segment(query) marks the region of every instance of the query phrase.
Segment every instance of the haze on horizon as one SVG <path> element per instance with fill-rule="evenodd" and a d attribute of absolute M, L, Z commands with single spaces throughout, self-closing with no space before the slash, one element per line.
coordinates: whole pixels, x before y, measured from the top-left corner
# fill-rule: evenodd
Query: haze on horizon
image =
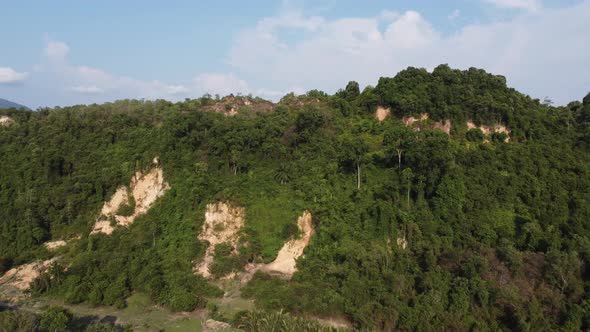
<path fill-rule="evenodd" d="M 162 3 L 151 1 L 131 1 L 123 3 L 112 0 L 92 4 L 75 1 L 36 2 L 27 0 L 16 2 L 3 0 L 2 4 L 4 28 L 0 33 L 4 41 L 0 55 L 0 97 L 32 107 L 83 104 L 129 98 L 137 98 L 179 100 L 198 97 L 206 93 L 225 95 L 231 93 L 251 94 L 275 101 L 288 92 L 302 93 L 316 88 L 332 94 L 352 79 L 362 86 L 375 85 L 380 76 L 392 76 L 409 65 L 431 69 L 442 63 L 458 68 L 477 67 L 506 77 L 509 85 L 536 98 L 549 98 L 558 105 L 581 99 L 590 86 L 590 1 L 523 0 L 421 1 L 365 1 L 361 6 L 354 0 L 290 1 L 274 2 L 269 0 L 249 2 L 225 1 L 214 4 L 175 0 Z"/>

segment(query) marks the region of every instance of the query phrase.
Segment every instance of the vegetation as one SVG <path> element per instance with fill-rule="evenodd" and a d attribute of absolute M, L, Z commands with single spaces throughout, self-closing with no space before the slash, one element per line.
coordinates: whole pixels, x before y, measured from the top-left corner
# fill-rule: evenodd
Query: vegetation
<path fill-rule="evenodd" d="M 126 327 L 106 322 L 99 321 L 94 317 L 83 317 L 75 316 L 64 308 L 52 306 L 47 308 L 39 314 L 21 310 L 12 310 L 0 311 L 0 332 L 59 332 L 74 331 L 97 332 L 116 332 L 131 331 L 131 327 Z"/>
<path fill-rule="evenodd" d="M 301 318 L 293 317 L 281 311 L 277 312 L 272 312 L 256 311 L 254 312 L 246 312 L 236 318 L 236 324 L 238 328 L 248 332 L 264 332 L 287 331 L 310 332 L 325 332 L 338 331 L 334 328 L 324 327 L 315 321 Z"/>
<path fill-rule="evenodd" d="M 19 264 L 52 255 L 41 245 L 45 240 L 81 237 L 64 248 L 60 261 L 34 290 L 71 302 L 126 306 L 125 300 L 134 290 L 148 294 L 152 301 L 178 311 L 205 307 L 207 299 L 223 292 L 192 272 L 193 262 L 201 258 L 207 245 L 197 240 L 207 203 L 225 199 L 246 208 L 246 224 L 238 256 L 227 255 L 231 248 L 218 247 L 214 272 L 220 276 L 249 262 L 272 262 L 284 241 L 296 235 L 295 221 L 305 208 L 312 213 L 316 232 L 291 282 L 259 274 L 242 290 L 243 295 L 255 299 L 258 308 L 310 315 L 347 317 L 356 328 L 393 330 L 590 330 L 590 94 L 581 101 L 555 108 L 507 87 L 505 79 L 474 68 L 462 72 L 441 64 L 432 73 L 412 67 L 361 91 L 353 81 L 333 96 L 315 90 L 303 96 L 286 95 L 272 112 L 240 112 L 232 117 L 201 110 L 217 101 L 207 96 L 178 103 L 127 100 L 103 104 L 50 109 L 0 111 L 16 121 L 0 130 L 0 268 L 4 270 Z M 117 229 L 112 235 L 88 235 L 103 203 L 138 170 L 148 169 L 157 155 L 172 189 L 128 228 Z M 400 117 L 430 113 L 427 123 L 449 119 L 453 122 L 450 135 L 426 125 L 416 132 L 404 126 Z M 511 130 L 509 144 L 500 133 L 486 135 L 480 130 L 466 128 L 469 120 L 488 126 L 503 124 Z M 379 105 L 391 107 L 392 116 L 379 123 L 372 114 Z"/>

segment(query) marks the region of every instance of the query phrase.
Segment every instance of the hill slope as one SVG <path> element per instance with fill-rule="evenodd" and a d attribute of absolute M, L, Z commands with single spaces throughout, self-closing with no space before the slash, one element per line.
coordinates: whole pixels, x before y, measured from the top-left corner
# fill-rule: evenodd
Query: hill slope
<path fill-rule="evenodd" d="M 203 98 L 179 102 L 127 100 L 104 104 L 10 113 L 18 125 L 0 128 L 0 272 L 22 264 L 59 256 L 58 264 L 31 284 L 33 291 L 69 302 L 125 306 L 127 297 L 136 292 L 146 293 L 153 302 L 180 312 L 229 301 L 228 294 L 240 294 L 264 310 L 282 310 L 306 316 L 343 318 L 357 328 L 373 330 L 588 330 L 590 323 L 590 95 L 565 107 L 551 107 L 509 88 L 503 78 L 475 69 L 460 71 L 443 65 L 430 72 L 412 67 L 361 91 L 354 81 L 332 96 L 316 90 L 299 97 L 289 93 L 277 104 L 233 98 L 218 100 Z M 273 262 L 285 244 L 295 243 L 298 238 L 307 244 L 291 278 L 266 274 L 262 269 L 251 278 L 239 279 L 250 267 Z M 134 212 L 142 202 L 126 186 L 137 181 L 136 174 L 148 174 L 158 163 L 158 181 L 169 185 L 132 223 L 116 223 Z M 91 232 L 96 222 L 109 222 L 115 229 L 110 235 Z M 296 221 L 307 210 L 312 224 L 309 232 L 302 232 Z M 205 279 L 195 267 L 206 256 L 211 279 Z M 49 252 L 43 242 L 64 240 L 68 244 Z M 237 212 L 211 211 L 211 206 L 231 206 Z M 118 210 L 100 216 L 105 206 Z M 248 316 L 236 316 L 235 324 Z M 223 313 L 210 306 L 215 316 Z"/>
<path fill-rule="evenodd" d="M 3 108 L 8 108 L 25 109 L 29 109 L 28 107 L 21 105 L 17 103 L 11 102 L 11 101 L 0 98 L 0 109 Z"/>

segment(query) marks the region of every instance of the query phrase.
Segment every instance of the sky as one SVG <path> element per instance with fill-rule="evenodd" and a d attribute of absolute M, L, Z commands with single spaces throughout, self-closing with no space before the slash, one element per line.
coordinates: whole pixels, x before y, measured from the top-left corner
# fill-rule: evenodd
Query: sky
<path fill-rule="evenodd" d="M 112 0 L 90 1 L 68 0 L 0 0 L 0 97 L 34 108 L 96 103 L 132 98 L 179 100 L 199 97 L 206 93 L 225 95 L 231 93 L 251 94 L 276 101 L 289 92 L 300 94 L 315 88 L 332 94 L 353 79 L 363 86 L 375 85 L 381 76 L 390 77 L 409 66 L 432 69 L 443 62 L 461 70 L 476 67 L 507 78 L 508 85 L 534 98 L 551 99 L 557 106 L 581 99 L 590 91 L 590 0 L 374 0 L 192 1 Z"/>

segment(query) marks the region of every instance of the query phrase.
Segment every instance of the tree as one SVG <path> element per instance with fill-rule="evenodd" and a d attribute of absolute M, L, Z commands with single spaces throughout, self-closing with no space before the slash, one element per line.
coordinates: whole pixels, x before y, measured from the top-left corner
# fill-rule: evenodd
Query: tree
<path fill-rule="evenodd" d="M 404 186 L 406 190 L 407 202 L 407 206 L 409 209 L 410 205 L 410 194 L 412 186 L 412 183 L 414 176 L 413 172 L 411 168 L 406 168 L 402 171 L 401 175 L 403 183 Z"/>
<path fill-rule="evenodd" d="M 357 189 L 361 189 L 361 166 L 363 162 L 365 154 L 368 152 L 368 147 L 362 138 L 358 137 L 345 136 L 341 141 L 341 154 L 340 158 L 343 163 L 352 165 L 356 169 L 357 177 Z"/>
<path fill-rule="evenodd" d="M 40 329 L 49 332 L 60 332 L 67 331 L 69 325 L 72 320 L 73 316 L 69 311 L 65 309 L 60 307 L 55 306 L 51 307 L 41 314 L 40 322 L 39 325 Z"/>
<path fill-rule="evenodd" d="M 346 86 L 346 87 L 344 91 L 344 96 L 347 101 L 351 102 L 355 101 L 360 94 L 360 90 L 359 85 L 356 81 L 350 81 Z"/>
<path fill-rule="evenodd" d="M 397 156 L 398 164 L 398 169 L 401 169 L 402 154 L 411 144 L 414 134 L 410 129 L 404 126 L 397 126 L 386 132 L 383 140 L 385 145 L 389 148 L 394 150 Z"/>

